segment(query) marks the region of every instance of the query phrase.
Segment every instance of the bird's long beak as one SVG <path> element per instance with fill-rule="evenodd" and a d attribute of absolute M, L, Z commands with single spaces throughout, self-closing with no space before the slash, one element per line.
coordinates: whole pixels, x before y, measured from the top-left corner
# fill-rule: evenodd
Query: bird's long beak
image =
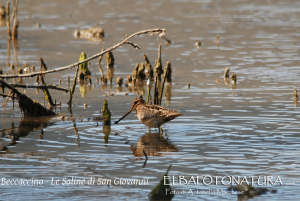
<path fill-rule="evenodd" d="M 130 110 L 122 117 L 117 121 L 113 122 L 116 124 L 120 123 L 118 122 L 120 121 L 133 111 L 133 105 Z"/>

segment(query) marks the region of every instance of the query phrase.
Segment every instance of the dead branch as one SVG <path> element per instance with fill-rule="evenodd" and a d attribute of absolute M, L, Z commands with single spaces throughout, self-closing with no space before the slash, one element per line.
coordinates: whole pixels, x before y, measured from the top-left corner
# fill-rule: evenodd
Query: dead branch
<path fill-rule="evenodd" d="M 159 29 L 155 28 L 157 29 L 150 29 L 137 32 L 129 36 L 119 43 L 109 48 L 86 59 L 82 61 L 71 64 L 67 66 L 62 67 L 51 70 L 40 72 L 36 72 L 27 74 L 13 75 L 0 75 L 0 78 L 7 78 L 26 77 L 31 77 L 42 74 L 52 73 L 57 72 L 75 67 L 79 65 L 80 64 L 87 62 L 107 53 L 123 45 L 124 44 L 128 43 L 128 40 L 136 36 L 138 36 L 142 34 L 147 34 L 151 35 L 158 34 L 160 38 L 161 37 L 164 37 L 166 34 L 166 30 L 164 29 Z"/>
<path fill-rule="evenodd" d="M 6 107 L 9 97 L 11 97 L 11 94 L 13 94 L 13 91 L 11 89 L 7 96 L 6 103 L 5 101 L 4 107 Z"/>
<path fill-rule="evenodd" d="M 172 41 L 167 38 L 164 36 L 165 37 L 161 37 L 165 40 L 166 40 L 167 44 L 171 44 Z"/>
<path fill-rule="evenodd" d="M 47 87 L 43 89 L 45 95 L 45 99 L 48 100 L 50 105 L 53 106 L 55 105 L 53 102 L 52 98 L 49 92 Z M 47 86 L 44 80 L 43 76 L 40 76 L 40 80 L 41 80 L 43 86 Z"/>
<path fill-rule="evenodd" d="M 145 161 L 143 165 L 143 169 L 145 167 L 148 159 L 146 152 L 143 150 L 145 149 L 142 150 L 146 158 L 145 157 Z"/>
<path fill-rule="evenodd" d="M 6 13 L 6 17 L 7 31 L 9 38 L 11 38 L 11 34 L 13 33 L 11 33 L 10 20 L 10 4 L 11 3 L 7 2 Z"/>
<path fill-rule="evenodd" d="M 135 49 L 140 49 L 140 47 L 136 44 L 135 44 L 130 41 L 126 41 L 125 44 L 128 44 L 133 45 L 131 46 Z"/>
<path fill-rule="evenodd" d="M 72 89 L 71 87 L 70 94 L 70 98 L 67 104 L 69 108 L 72 108 L 72 101 L 73 95 L 75 91 L 76 82 L 78 74 L 79 66 L 79 64 L 77 68 L 76 67 L 75 76 L 73 82 Z"/>
<path fill-rule="evenodd" d="M 98 59 L 98 67 L 100 71 L 101 75 L 105 75 L 104 74 L 101 64 L 101 61 L 103 57 L 103 55 L 100 55 Z M 105 51 L 104 50 L 104 48 L 102 48 L 101 52 Z"/>
<path fill-rule="evenodd" d="M 13 0 L 13 12 L 11 17 L 11 21 L 13 18 L 13 22 L 14 22 L 12 34 L 10 35 L 13 39 L 17 39 L 18 37 L 18 28 L 19 24 L 18 15 L 18 8 L 17 10 L 18 4 L 18 0 Z"/>
<path fill-rule="evenodd" d="M 30 85 L 23 85 L 19 84 L 7 83 L 11 86 L 17 88 L 33 88 L 44 89 L 46 88 L 56 90 L 67 92 L 70 90 L 67 89 L 63 89 L 65 88 L 58 87 L 55 85 L 49 85 L 45 86 L 37 85 L 38 86 Z M 1 85 L 0 85 L 1 88 L 3 86 Z"/>
<path fill-rule="evenodd" d="M 4 94 L 0 94 L 0 96 L 5 97 L 3 98 L 8 97 L 13 98 L 13 96 Z"/>
<path fill-rule="evenodd" d="M 23 111 L 24 115 L 33 116 L 47 116 L 56 115 L 56 113 L 44 107 L 39 103 L 38 102 L 33 100 L 13 87 L 11 86 L 1 79 L 0 78 L 0 83 L 4 86 L 13 91 L 13 95 L 14 94 L 18 95 L 16 97 L 18 101 L 21 111 Z"/>

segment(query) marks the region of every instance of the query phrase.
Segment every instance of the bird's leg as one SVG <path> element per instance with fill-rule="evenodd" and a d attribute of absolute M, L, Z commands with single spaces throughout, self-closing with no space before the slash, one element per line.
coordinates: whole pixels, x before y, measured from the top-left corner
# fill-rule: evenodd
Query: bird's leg
<path fill-rule="evenodd" d="M 159 133 L 162 135 L 163 134 L 163 130 L 162 127 L 157 128 L 159 129 Z"/>

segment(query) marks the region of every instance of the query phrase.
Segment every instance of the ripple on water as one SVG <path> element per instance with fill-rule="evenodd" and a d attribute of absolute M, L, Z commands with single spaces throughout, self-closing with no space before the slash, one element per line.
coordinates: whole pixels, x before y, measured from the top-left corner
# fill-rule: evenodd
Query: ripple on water
<path fill-rule="evenodd" d="M 87 28 L 92 24 L 84 23 L 80 17 L 77 7 L 84 8 L 89 11 L 89 18 L 105 28 L 108 34 L 101 45 L 115 44 L 116 40 L 126 34 L 130 34 L 130 28 L 137 29 L 137 23 L 164 27 L 167 22 L 167 35 L 173 42 L 166 47 L 160 39 L 144 37 L 135 38 L 149 57 L 153 67 L 157 52 L 157 44 L 162 42 L 162 60 L 172 61 L 173 75 L 172 97 L 168 102 L 168 107 L 181 111 L 183 115 L 162 126 L 165 133 L 161 136 L 157 135 L 157 129 L 148 130 L 133 114 L 107 130 L 99 123 L 91 122 L 79 116 L 99 116 L 98 110 L 84 113 L 82 107 L 73 107 L 76 128 L 73 122 L 56 120 L 39 126 L 25 135 L 13 135 L 5 130 L 1 140 L 0 168 L 2 173 L 10 178 L 40 178 L 46 180 L 74 176 L 87 179 L 92 176 L 106 178 L 134 178 L 149 177 L 150 186 L 137 186 L 52 186 L 48 183 L 40 187 L 3 186 L 1 197 L 8 200 L 17 200 L 19 195 L 30 200 L 38 200 L 42 194 L 46 199 L 63 199 L 81 200 L 86 197 L 99 199 L 139 200 L 146 197 L 151 190 L 159 181 L 170 164 L 173 164 L 170 175 L 265 175 L 280 176 L 284 182 L 298 182 L 299 174 L 299 137 L 300 111 L 293 103 L 293 91 L 299 84 L 299 34 L 296 29 L 299 25 L 298 15 L 299 3 L 294 1 L 265 3 L 260 2 L 232 1 L 227 2 L 206 0 L 177 0 L 153 2 L 139 1 L 132 5 L 134 13 L 121 4 L 111 9 L 110 1 L 97 2 L 102 6 L 96 8 L 90 7 L 89 1 L 84 0 L 54 11 L 59 14 L 40 14 L 45 9 L 57 7 L 57 3 L 41 2 L 39 6 L 29 8 L 27 4 L 20 2 L 21 35 L 24 41 L 19 40 L 18 59 L 7 55 L 7 40 L 0 39 L 0 56 L 3 66 L 9 66 L 6 61 L 12 63 L 26 61 L 33 65 L 38 63 L 37 55 L 50 51 L 64 54 L 62 63 L 71 58 L 78 58 L 78 47 L 91 51 L 91 46 L 100 45 L 86 40 L 76 40 L 70 35 L 75 27 Z M 138 60 L 131 55 L 142 56 L 143 52 L 137 54 L 131 52 L 130 48 L 117 48 L 116 53 L 117 70 L 115 76 L 131 74 L 132 68 Z M 286 199 L 298 200 L 297 186 L 271 186 L 279 191 L 275 194 L 268 194 L 253 199 L 279 200 Z M 75 104 L 80 105 L 87 100 L 91 102 L 90 110 L 102 100 L 110 87 L 102 91 L 97 84 L 85 98 L 75 97 Z M 15 134 L 17 134 L 21 115 L 19 109 L 15 109 L 12 115 L 12 102 L 9 101 L 1 117 L 6 118 L 2 129 L 9 129 L 11 118 L 15 123 Z M 107 97 L 114 120 L 121 117 L 126 97 Z M 230 73 L 236 72 L 238 80 L 236 88 L 231 90 L 231 85 L 225 85 L 222 77 L 225 66 L 230 66 Z M 235 200 L 237 196 L 208 195 L 188 196 L 192 200 Z M 50 36 L 55 38 L 51 47 L 39 39 L 41 32 L 44 37 Z M 60 66 L 57 55 L 45 54 L 53 65 Z M 67 87 L 66 80 L 67 76 L 74 76 L 74 71 L 61 75 L 65 80 L 62 87 Z M 213 186 L 193 186 L 193 190 L 207 190 Z M 220 34 L 221 46 L 215 46 L 215 35 Z M 147 163 L 144 168 L 145 156 L 138 151 L 149 151 Z M 152 23 L 149 17 L 151 9 L 155 11 L 156 15 Z M 199 39 L 203 44 L 198 50 L 193 43 Z M 174 200 L 187 199 L 187 195 L 176 195 Z M 41 21 L 41 28 L 35 27 L 34 20 Z M 182 31 L 169 25 L 183 25 Z M 66 105 L 62 105 L 61 112 L 68 112 Z M 51 82 L 56 82 L 57 78 L 49 74 Z M 73 12 L 72 17 L 65 18 L 67 12 Z M 97 70 L 96 63 L 92 63 L 91 69 Z M 44 134 L 40 140 L 40 131 L 43 126 Z M 96 12 L 104 19 L 99 22 L 99 16 L 92 14 Z M 179 186 L 189 191 L 191 186 Z M 29 21 L 27 13 L 34 13 Z M 169 10 L 163 9 L 167 2 Z M 190 90 L 186 86 L 187 82 L 191 84 Z M 216 188 L 226 189 L 219 184 Z M 55 97 L 59 97 L 58 93 L 53 91 Z M 180 189 L 174 184 L 171 188 Z M 111 91 L 116 90 L 113 83 Z M 11 141 L 16 137 L 16 143 Z M 59 49 L 55 49 L 56 42 Z M 218 78 L 221 82 L 215 83 Z"/>

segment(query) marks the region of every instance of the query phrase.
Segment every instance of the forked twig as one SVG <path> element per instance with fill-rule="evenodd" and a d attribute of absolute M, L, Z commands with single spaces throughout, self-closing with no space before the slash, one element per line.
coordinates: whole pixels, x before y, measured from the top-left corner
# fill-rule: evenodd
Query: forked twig
<path fill-rule="evenodd" d="M 16 88 L 32 88 L 45 89 L 45 88 L 57 90 L 67 92 L 70 90 L 62 88 L 55 85 L 49 85 L 45 86 L 39 85 L 28 85 L 24 84 L 26 85 L 17 84 L 7 83 L 10 85 Z M 2 86 L 1 84 L 0 87 Z"/>

